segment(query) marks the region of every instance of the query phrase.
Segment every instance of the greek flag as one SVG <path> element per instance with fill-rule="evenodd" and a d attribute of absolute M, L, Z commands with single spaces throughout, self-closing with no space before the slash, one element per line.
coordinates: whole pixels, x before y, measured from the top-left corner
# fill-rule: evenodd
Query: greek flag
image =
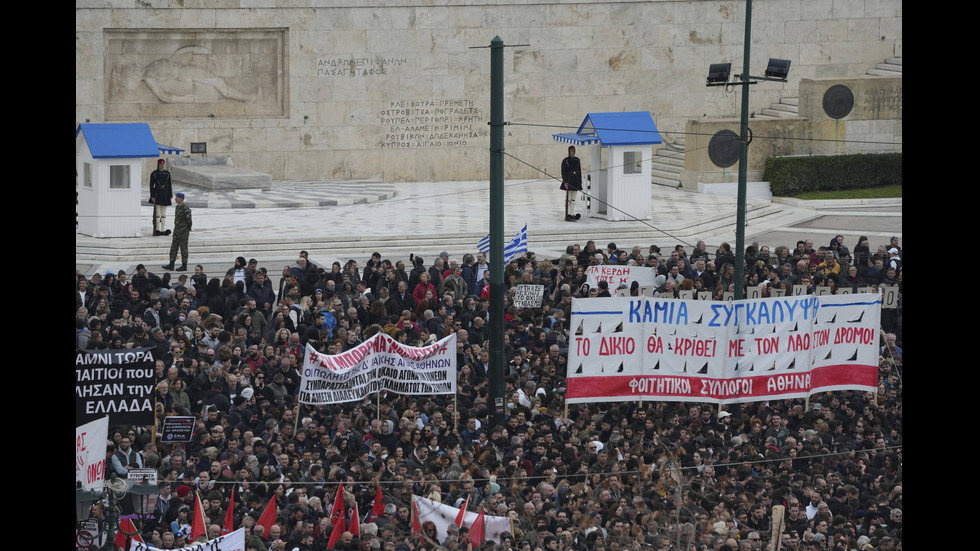
<path fill-rule="evenodd" d="M 504 261 L 509 262 L 515 256 L 520 253 L 528 251 L 527 232 L 527 225 L 524 226 L 505 247 L 504 252 Z M 490 247 L 490 235 L 488 234 L 478 242 L 477 248 L 480 252 L 489 253 Z"/>

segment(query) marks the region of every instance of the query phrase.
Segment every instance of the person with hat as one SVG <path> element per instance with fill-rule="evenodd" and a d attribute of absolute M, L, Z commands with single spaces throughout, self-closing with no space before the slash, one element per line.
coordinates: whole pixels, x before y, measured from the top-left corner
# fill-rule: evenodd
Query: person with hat
<path fill-rule="evenodd" d="M 160 158 L 157 162 L 157 169 L 151 173 L 149 182 L 150 194 L 149 201 L 154 205 L 153 222 L 153 236 L 170 235 L 171 231 L 166 229 L 166 222 L 167 208 L 172 204 L 171 199 L 173 195 L 171 175 L 165 168 L 165 160 Z"/>
<path fill-rule="evenodd" d="M 162 268 L 166 270 L 173 270 L 177 256 L 178 249 L 181 255 L 182 263 L 175 271 L 186 271 L 188 258 L 188 244 L 189 234 L 192 229 L 192 212 L 189 206 L 185 205 L 185 193 L 179 192 L 175 195 L 177 204 L 175 211 L 175 218 L 172 242 L 170 253 L 170 263 Z"/>
<path fill-rule="evenodd" d="M 580 219 L 581 215 L 575 212 L 575 202 L 578 192 L 582 191 L 582 181 L 580 160 L 575 156 L 576 150 L 574 146 L 568 146 L 568 156 L 562 161 L 561 170 L 562 180 L 561 189 L 566 191 L 565 210 L 565 221 L 576 221 Z"/>

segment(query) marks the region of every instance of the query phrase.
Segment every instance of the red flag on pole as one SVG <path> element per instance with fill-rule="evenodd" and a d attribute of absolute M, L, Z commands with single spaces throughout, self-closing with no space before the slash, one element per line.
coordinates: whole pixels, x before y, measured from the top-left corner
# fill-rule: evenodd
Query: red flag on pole
<path fill-rule="evenodd" d="M 272 525 L 274 524 L 276 516 L 276 497 L 273 495 L 259 519 L 256 525 L 264 527 L 263 538 L 268 540 Z"/>
<path fill-rule="evenodd" d="M 353 515 L 351 521 L 348 531 L 351 532 L 354 537 L 360 538 L 360 523 L 358 506 L 356 502 L 355 502 Z"/>
<path fill-rule="evenodd" d="M 423 534 L 420 520 L 419 515 L 416 504 L 414 499 L 414 495 L 412 495 L 412 508 L 411 512 L 412 522 L 412 531 L 413 535 L 418 536 L 420 540 L 425 541 L 421 534 Z"/>
<path fill-rule="evenodd" d="M 130 536 L 132 540 L 141 543 L 145 543 L 142 539 L 131 519 L 126 518 L 119 520 L 119 529 L 116 533 L 114 541 L 115 546 L 128 549 L 126 541 L 127 537 L 126 533 L 135 535 Z"/>
<path fill-rule="evenodd" d="M 373 522 L 384 514 L 385 505 L 383 495 L 380 486 L 378 486 L 374 500 L 370 517 L 368 522 Z"/>
<path fill-rule="evenodd" d="M 459 528 L 463 528 L 464 520 L 468 505 L 469 497 L 467 498 L 455 519 L 455 523 Z"/>
<path fill-rule="evenodd" d="M 345 515 L 343 488 L 343 484 L 342 481 L 339 485 L 333 507 L 331 511 L 331 523 L 336 524 L 338 518 L 343 518 Z"/>
<path fill-rule="evenodd" d="M 482 508 L 477 518 L 469 529 L 469 536 L 474 546 L 483 542 L 485 535 L 485 522 L 484 511 Z"/>
<path fill-rule="evenodd" d="M 346 531 L 345 520 L 342 514 L 333 525 L 333 529 L 331 532 L 327 545 L 327 550 L 332 550 L 342 534 Z"/>
<path fill-rule="evenodd" d="M 198 537 L 203 536 L 207 537 L 207 521 L 204 516 L 203 507 L 201 503 L 199 492 L 195 492 L 195 504 L 193 517 L 191 527 L 190 542 L 196 541 Z"/>
<path fill-rule="evenodd" d="M 234 485 L 232 488 L 231 497 L 224 521 L 224 526 L 222 530 L 222 535 L 230 533 L 234 531 L 234 502 L 235 504 Z"/>

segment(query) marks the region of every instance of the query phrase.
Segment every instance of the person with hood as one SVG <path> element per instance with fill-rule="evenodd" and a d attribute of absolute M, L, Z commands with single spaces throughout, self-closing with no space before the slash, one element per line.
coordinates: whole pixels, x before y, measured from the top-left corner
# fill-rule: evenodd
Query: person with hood
<path fill-rule="evenodd" d="M 333 330 L 337 324 L 336 318 L 330 313 L 321 311 L 315 314 L 314 321 L 312 325 L 305 331 L 303 342 L 304 345 L 311 340 L 314 341 L 324 342 L 333 337 Z"/>

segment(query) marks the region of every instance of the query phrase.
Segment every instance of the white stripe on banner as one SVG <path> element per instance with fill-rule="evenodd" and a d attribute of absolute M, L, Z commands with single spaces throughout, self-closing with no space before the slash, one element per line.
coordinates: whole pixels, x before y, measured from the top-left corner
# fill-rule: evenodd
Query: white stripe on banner
<path fill-rule="evenodd" d="M 504 261 L 509 262 L 515 256 L 520 253 L 528 251 L 527 232 L 527 226 L 526 224 L 505 247 L 504 252 Z M 489 254 L 490 248 L 490 235 L 488 234 L 478 242 L 477 247 L 478 251 Z"/>

